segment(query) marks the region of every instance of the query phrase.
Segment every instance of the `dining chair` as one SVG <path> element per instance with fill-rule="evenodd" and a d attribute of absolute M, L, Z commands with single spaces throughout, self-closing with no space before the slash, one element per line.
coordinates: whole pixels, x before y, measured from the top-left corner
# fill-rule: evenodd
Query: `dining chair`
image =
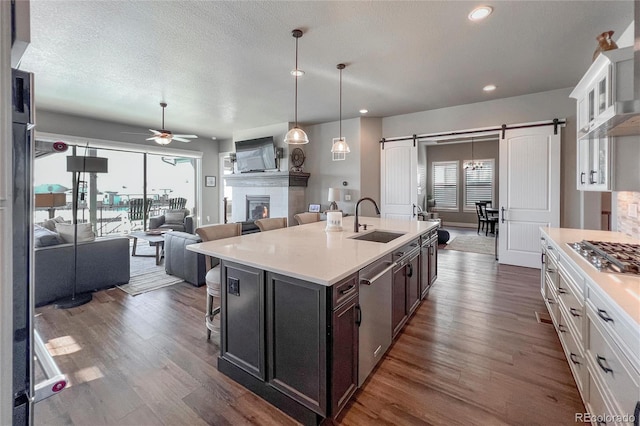
<path fill-rule="evenodd" d="M 207 340 L 211 338 L 211 333 L 214 329 L 213 322 L 214 316 L 220 313 L 220 306 L 213 307 L 215 297 L 220 301 L 221 293 L 221 268 L 218 260 L 209 256 L 205 256 L 205 268 L 206 272 L 205 279 L 207 290 L 206 312 L 205 317 L 205 323 L 207 330 Z M 223 224 L 209 225 L 197 228 L 195 232 L 204 242 L 211 241 L 238 236 L 242 234 L 242 223 L 229 223 Z"/>
<path fill-rule="evenodd" d="M 479 233 L 481 229 L 485 230 L 485 234 L 487 237 L 490 229 L 492 234 L 495 233 L 495 226 L 498 221 L 497 217 L 488 216 L 486 208 L 487 208 L 487 202 L 477 202 L 475 203 L 478 220 L 478 226 L 477 233 Z"/>
<path fill-rule="evenodd" d="M 280 217 L 278 218 L 271 218 L 259 219 L 254 222 L 259 228 L 261 232 L 263 232 L 287 227 L 287 217 Z"/>
<path fill-rule="evenodd" d="M 301 225 L 320 221 L 320 213 L 314 212 L 307 212 L 303 213 L 299 213 L 294 215 L 294 219 L 298 222 L 298 225 Z"/>

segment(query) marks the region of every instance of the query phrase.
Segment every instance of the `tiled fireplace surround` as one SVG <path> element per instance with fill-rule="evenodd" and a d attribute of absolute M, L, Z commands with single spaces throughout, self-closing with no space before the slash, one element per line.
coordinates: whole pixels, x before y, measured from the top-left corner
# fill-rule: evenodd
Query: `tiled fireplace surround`
<path fill-rule="evenodd" d="M 227 219 L 231 222 L 242 222 L 246 221 L 247 196 L 269 196 L 269 217 L 287 217 L 289 225 L 295 224 L 293 216 L 298 213 L 308 210 L 305 201 L 305 189 L 309 175 L 305 173 L 283 172 L 263 172 L 261 173 L 249 173 L 229 175 L 225 176 L 227 186 L 232 186 L 232 216 Z"/>

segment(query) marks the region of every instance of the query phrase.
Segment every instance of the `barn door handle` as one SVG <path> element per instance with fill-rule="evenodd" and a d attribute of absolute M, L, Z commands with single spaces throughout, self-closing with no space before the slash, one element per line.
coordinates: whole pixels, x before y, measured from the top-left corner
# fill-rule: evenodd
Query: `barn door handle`
<path fill-rule="evenodd" d="M 504 212 L 505 214 L 505 208 L 503 207 L 501 207 L 501 222 L 504 223 L 505 221 Z"/>
<path fill-rule="evenodd" d="M 416 206 L 417 208 L 416 204 L 412 204 L 412 217 L 416 217 Z"/>

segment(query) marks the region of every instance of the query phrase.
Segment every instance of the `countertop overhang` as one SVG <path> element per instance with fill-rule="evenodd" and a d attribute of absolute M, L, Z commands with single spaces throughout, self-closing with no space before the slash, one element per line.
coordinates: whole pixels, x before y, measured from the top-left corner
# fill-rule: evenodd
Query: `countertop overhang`
<path fill-rule="evenodd" d="M 437 223 L 425 221 L 406 221 L 367 217 L 360 217 L 358 222 L 368 224 L 367 231 L 361 230 L 359 234 L 380 230 L 403 233 L 405 234 L 387 243 L 360 241 L 349 237 L 359 235 L 352 231 L 355 217 L 343 217 L 343 232 L 325 232 L 326 222 L 319 222 L 218 240 L 188 245 L 187 249 L 199 253 L 323 285 L 330 286 L 377 260 L 389 254 L 427 232 L 437 227 Z"/>
<path fill-rule="evenodd" d="M 622 309 L 636 324 L 640 324 L 640 277 L 626 274 L 600 272 L 584 258 L 567 245 L 584 240 L 616 242 L 640 244 L 639 240 L 618 232 L 585 230 L 577 229 L 542 227 L 541 231 L 558 245 L 560 250 L 568 257 Z"/>

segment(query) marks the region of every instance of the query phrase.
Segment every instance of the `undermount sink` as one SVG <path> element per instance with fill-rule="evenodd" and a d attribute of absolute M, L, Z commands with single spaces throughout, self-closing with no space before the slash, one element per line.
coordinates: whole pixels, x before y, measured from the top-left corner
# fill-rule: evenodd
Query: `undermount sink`
<path fill-rule="evenodd" d="M 351 237 L 350 238 L 358 240 L 376 242 L 383 243 L 387 243 L 395 239 L 404 235 L 404 233 L 400 233 L 374 230 L 374 231 Z"/>

